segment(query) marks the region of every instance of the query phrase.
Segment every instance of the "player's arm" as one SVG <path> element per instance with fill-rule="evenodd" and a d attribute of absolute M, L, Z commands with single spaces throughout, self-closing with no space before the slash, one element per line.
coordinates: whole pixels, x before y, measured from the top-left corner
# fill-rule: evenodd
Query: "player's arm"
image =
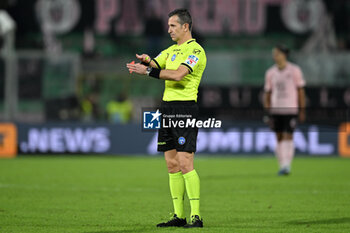
<path fill-rule="evenodd" d="M 159 76 L 160 79 L 166 80 L 181 81 L 185 76 L 189 74 L 189 71 L 187 67 L 181 64 L 177 70 L 161 70 Z"/>
<path fill-rule="evenodd" d="M 150 63 L 150 66 L 153 68 L 157 68 L 158 66 L 157 65 L 154 61 L 153 59 Z"/>
<path fill-rule="evenodd" d="M 158 66 L 154 60 L 152 59 L 151 58 L 149 55 L 145 54 L 140 55 L 136 54 L 136 58 L 139 59 L 142 65 L 149 66 L 153 68 L 158 68 Z"/>
<path fill-rule="evenodd" d="M 270 108 L 271 106 L 271 91 L 265 91 L 264 94 L 264 99 L 263 103 L 264 107 L 266 110 Z"/>
<path fill-rule="evenodd" d="M 269 114 L 270 116 L 271 101 L 271 97 L 272 87 L 269 73 L 268 70 L 265 74 L 264 92 L 263 97 L 263 105 L 264 109 L 263 122 L 267 124 L 271 127 L 272 127 Z"/>
<path fill-rule="evenodd" d="M 306 117 L 305 111 L 306 103 L 305 91 L 303 87 L 299 87 L 301 88 L 298 88 L 298 98 L 299 114 L 299 120 L 300 122 L 304 122 Z"/>
<path fill-rule="evenodd" d="M 187 75 L 195 71 L 199 65 L 201 60 L 205 58 L 202 57 L 206 55 L 202 51 L 198 48 L 199 49 L 194 48 L 196 49 L 189 49 L 189 51 L 192 51 L 185 54 L 184 54 L 185 59 L 184 60 L 180 65 L 177 70 L 167 70 L 167 69 L 159 71 L 159 77 L 158 74 L 153 71 L 157 69 L 153 68 L 149 75 L 150 76 L 166 80 L 180 81 Z"/>
<path fill-rule="evenodd" d="M 130 72 L 132 72 L 143 75 L 148 75 L 155 78 L 166 80 L 180 81 L 190 72 L 188 68 L 181 64 L 177 70 L 170 70 L 166 69 L 162 70 L 157 68 L 148 68 L 147 66 L 140 64 L 127 64 L 127 68 L 128 68 Z"/>
<path fill-rule="evenodd" d="M 268 70 L 265 74 L 265 79 L 264 90 L 263 103 L 265 110 L 268 110 L 271 106 L 271 97 L 272 87 L 270 75 Z"/>
<path fill-rule="evenodd" d="M 269 125 L 271 129 L 271 127 L 272 127 L 270 119 L 270 115 L 269 113 L 271 105 L 271 91 L 267 91 L 265 90 L 263 97 L 263 103 L 264 109 L 263 118 L 263 122 Z"/>
<path fill-rule="evenodd" d="M 151 67 L 148 67 L 144 64 L 127 64 L 128 69 L 131 73 L 134 72 L 138 74 L 144 75 L 148 75 L 155 78 L 159 79 L 176 81 L 180 81 L 187 75 L 195 70 L 198 65 L 199 58 L 193 54 L 189 54 L 185 61 L 181 63 L 177 70 L 173 70 L 165 69 L 165 64 L 169 54 L 167 50 L 163 50 L 157 57 L 151 61 Z M 144 55 L 144 59 L 147 59 Z M 139 59 L 141 59 L 142 54 Z"/>
<path fill-rule="evenodd" d="M 296 85 L 298 92 L 298 98 L 299 116 L 299 120 L 300 122 L 304 122 L 306 117 L 305 113 L 306 101 L 304 86 L 305 86 L 305 81 L 303 77 L 303 74 L 300 68 L 298 66 L 295 70 L 295 75 L 293 76 L 295 80 Z"/>
<path fill-rule="evenodd" d="M 305 91 L 303 87 L 299 88 L 298 89 L 298 96 L 299 108 L 301 109 L 305 109 L 306 103 Z"/>

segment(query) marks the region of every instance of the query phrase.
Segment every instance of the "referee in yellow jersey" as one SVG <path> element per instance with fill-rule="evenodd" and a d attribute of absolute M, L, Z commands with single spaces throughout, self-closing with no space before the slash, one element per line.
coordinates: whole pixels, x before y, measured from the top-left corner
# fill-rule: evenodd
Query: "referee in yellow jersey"
<path fill-rule="evenodd" d="M 142 63 L 134 64 L 126 64 L 129 71 L 135 73 L 149 76 L 158 79 L 165 80 L 165 87 L 161 109 L 162 116 L 179 116 L 178 121 L 182 117 L 191 116 L 191 118 L 198 118 L 197 94 L 201 78 L 206 66 L 206 57 L 204 49 L 192 37 L 191 31 L 192 27 L 192 19 L 190 13 L 185 9 L 178 9 L 169 13 L 168 28 L 168 32 L 175 44 L 164 50 L 155 58 L 151 59 L 147 54 L 135 55 Z M 200 180 L 193 163 L 197 137 L 198 132 L 198 128 L 194 127 L 183 128 L 177 127 L 164 128 L 159 129 L 158 140 L 158 151 L 164 152 L 169 174 L 169 183 L 174 209 L 174 215 L 169 221 L 158 224 L 157 227 L 183 227 L 187 228 L 198 227 L 203 227 L 203 222 L 200 213 Z M 191 209 L 191 220 L 187 224 L 184 211 L 184 198 L 185 190 L 190 201 Z"/>

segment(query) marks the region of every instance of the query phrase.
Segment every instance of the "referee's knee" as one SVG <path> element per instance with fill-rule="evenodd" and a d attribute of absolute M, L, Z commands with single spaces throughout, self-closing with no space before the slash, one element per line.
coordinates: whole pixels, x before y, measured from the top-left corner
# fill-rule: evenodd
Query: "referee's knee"
<path fill-rule="evenodd" d="M 180 163 L 180 170 L 181 170 L 183 174 L 185 174 L 193 170 L 194 169 L 193 167 L 193 163 L 190 162 L 192 161 L 185 160 L 181 160 Z"/>
<path fill-rule="evenodd" d="M 169 174 L 170 173 L 175 173 L 180 171 L 180 167 L 178 161 L 175 159 L 166 159 L 166 162 Z"/>

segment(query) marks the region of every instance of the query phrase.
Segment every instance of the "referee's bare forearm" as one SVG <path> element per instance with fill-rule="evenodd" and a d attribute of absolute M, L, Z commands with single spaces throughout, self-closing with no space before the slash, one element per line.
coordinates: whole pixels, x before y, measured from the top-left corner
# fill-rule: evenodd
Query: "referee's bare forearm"
<path fill-rule="evenodd" d="M 158 68 L 157 64 L 152 60 L 151 59 L 150 66 L 153 68 Z"/>

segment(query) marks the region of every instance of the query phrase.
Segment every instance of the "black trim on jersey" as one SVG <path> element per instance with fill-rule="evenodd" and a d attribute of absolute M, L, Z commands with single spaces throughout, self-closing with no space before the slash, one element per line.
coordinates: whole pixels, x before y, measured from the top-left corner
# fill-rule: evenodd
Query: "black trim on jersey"
<path fill-rule="evenodd" d="M 161 68 L 158 62 L 153 58 L 152 60 L 155 62 L 159 69 L 161 69 Z"/>
<path fill-rule="evenodd" d="M 183 65 L 187 67 L 189 70 L 191 74 L 193 72 L 193 70 L 189 65 L 185 63 L 181 63 L 181 65 Z"/>
<path fill-rule="evenodd" d="M 186 43 L 188 44 L 195 41 L 195 39 L 191 40 Z"/>
<path fill-rule="evenodd" d="M 160 75 L 161 69 L 153 68 L 151 68 L 151 70 L 149 74 L 149 76 L 157 79 L 160 79 Z"/>

